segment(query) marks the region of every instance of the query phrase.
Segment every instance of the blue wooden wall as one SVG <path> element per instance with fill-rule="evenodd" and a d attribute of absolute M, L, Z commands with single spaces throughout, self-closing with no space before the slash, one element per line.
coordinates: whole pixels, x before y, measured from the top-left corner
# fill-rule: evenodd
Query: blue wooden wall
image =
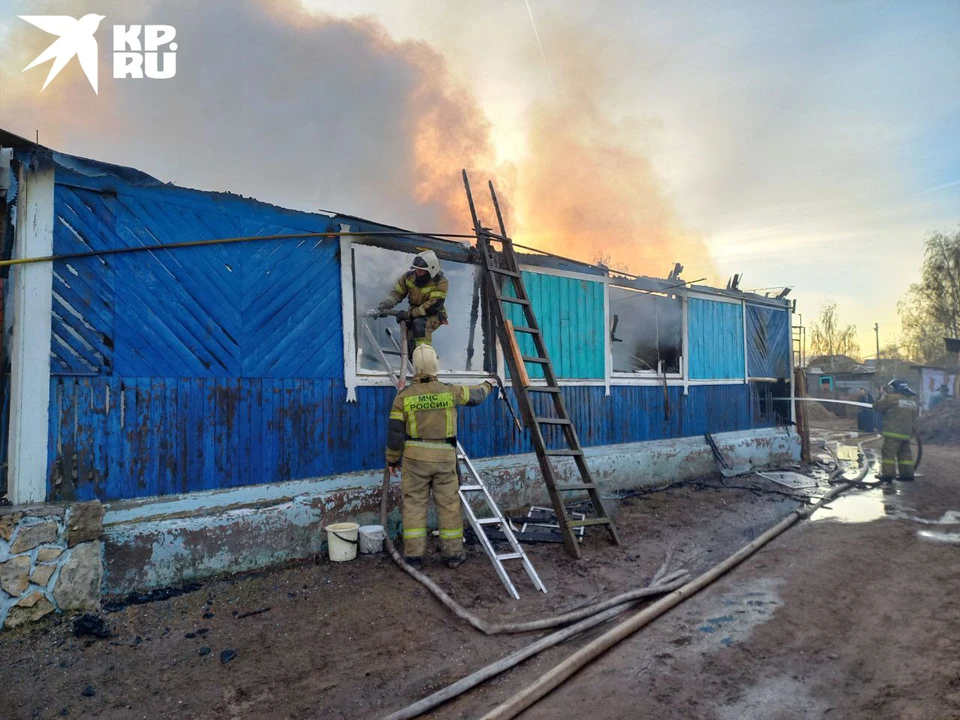
<path fill-rule="evenodd" d="M 564 379 L 603 379 L 605 370 L 604 305 L 604 283 L 524 271 L 523 280 L 556 374 Z M 517 333 L 517 340 L 523 355 L 536 355 L 533 339 L 527 334 Z M 521 306 L 507 304 L 507 317 L 516 325 L 527 325 Z M 531 379 L 544 377 L 542 367 L 529 365 L 527 369 Z M 507 286 L 507 295 L 515 296 L 511 281 Z"/>
<path fill-rule="evenodd" d="M 297 450 L 292 427 L 307 438 L 309 420 L 297 407 L 314 403 L 297 393 L 307 379 L 342 388 L 343 365 L 339 241 L 329 238 L 242 243 L 63 260 L 54 263 L 50 446 L 48 470 L 50 498 L 97 497 L 114 499 L 273 481 L 279 476 L 302 477 L 307 468 L 321 467 L 329 453 L 322 442 Z M 229 237 L 322 232 L 333 229 L 327 216 L 292 212 L 236 197 L 77 175 L 58 168 L 56 185 L 54 252 L 59 254 Z M 287 443 L 296 457 L 314 457 L 301 468 L 285 466 L 277 448 Z"/>
<path fill-rule="evenodd" d="M 742 379 L 744 375 L 744 345 L 742 304 L 689 298 L 688 303 L 688 347 L 689 378 L 694 379 Z"/>
<path fill-rule="evenodd" d="M 791 345 L 789 316 L 788 311 L 748 304 L 746 308 L 748 368 L 750 377 L 790 379 L 790 359 Z"/>
<path fill-rule="evenodd" d="M 50 499 L 122 499 L 274 482 L 380 468 L 392 387 L 358 388 L 359 403 L 344 402 L 339 242 L 326 240 L 269 241 L 55 261 L 48 473 Z M 54 251 L 58 254 L 228 237 L 330 231 L 332 220 L 326 216 L 289 211 L 234 196 L 183 190 L 106 166 L 94 174 L 57 167 Z M 691 386 L 688 397 L 676 388 L 617 386 L 605 397 L 603 387 L 566 387 L 563 393 L 584 445 L 590 446 L 739 430 L 758 426 L 746 385 Z M 602 283 L 525 272 L 531 298 L 558 373 L 564 378 L 603 378 L 605 361 Z M 743 378 L 743 336 L 739 305 L 690 300 L 691 376 L 695 378 Z M 493 401 L 461 413 L 460 432 L 468 452 L 480 458 L 531 451 L 526 438 L 517 432 L 502 403 Z"/>
<path fill-rule="evenodd" d="M 382 468 L 387 418 L 394 391 L 389 387 L 359 388 L 357 403 L 346 403 L 343 382 L 337 379 L 268 379 L 66 377 L 52 377 L 50 439 L 52 480 L 60 481 L 51 494 L 66 499 L 120 499 L 224 488 Z M 563 388 L 564 398 L 584 445 L 593 446 L 757 428 L 747 385 L 693 386 L 685 398 L 680 387 L 668 388 L 668 412 L 662 386 L 615 386 L 606 398 L 603 387 L 580 386 Z M 458 432 L 468 453 L 477 458 L 533 451 L 525 435 L 520 436 L 502 402 L 491 398 L 484 405 L 460 411 Z"/>
<path fill-rule="evenodd" d="M 55 261 L 54 266 L 54 321 L 52 345 L 52 373 L 107 373 L 127 377 L 342 377 L 342 343 L 338 241 L 330 239 L 218 245 Z M 299 218 L 282 217 L 257 202 L 244 206 L 189 201 L 194 193 L 132 188 L 113 194 L 60 184 L 55 189 L 56 214 L 54 252 L 61 254 L 120 247 L 148 246 L 229 237 L 329 231 L 329 218 L 304 214 Z"/>

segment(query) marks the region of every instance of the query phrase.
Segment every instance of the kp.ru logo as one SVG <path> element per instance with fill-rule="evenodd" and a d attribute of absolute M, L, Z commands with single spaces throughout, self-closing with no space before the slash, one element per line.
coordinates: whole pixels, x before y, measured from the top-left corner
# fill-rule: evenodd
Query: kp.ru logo
<path fill-rule="evenodd" d="M 172 25 L 115 25 L 113 29 L 113 78 L 136 78 L 168 79 L 175 76 L 177 43 L 173 42 L 177 32 Z M 25 68 L 24 72 L 52 59 L 54 59 L 41 93 L 75 55 L 82 69 L 94 90 L 98 95 L 98 46 L 94 35 L 105 16 L 90 13 L 77 20 L 69 16 L 18 16 L 23 20 L 58 38 Z"/>

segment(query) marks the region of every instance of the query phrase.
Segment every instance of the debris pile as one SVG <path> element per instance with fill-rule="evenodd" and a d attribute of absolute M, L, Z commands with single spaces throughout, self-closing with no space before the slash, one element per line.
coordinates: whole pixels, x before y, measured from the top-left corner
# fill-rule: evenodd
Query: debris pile
<path fill-rule="evenodd" d="M 939 404 L 932 410 L 924 414 L 920 419 L 918 429 L 921 439 L 926 443 L 944 445 L 960 445 L 960 402 L 953 400 L 948 400 Z"/>
<path fill-rule="evenodd" d="M 837 419 L 837 415 L 831 412 L 823 403 L 813 402 L 804 402 L 802 411 L 806 413 L 808 421 L 814 423 L 831 421 Z"/>

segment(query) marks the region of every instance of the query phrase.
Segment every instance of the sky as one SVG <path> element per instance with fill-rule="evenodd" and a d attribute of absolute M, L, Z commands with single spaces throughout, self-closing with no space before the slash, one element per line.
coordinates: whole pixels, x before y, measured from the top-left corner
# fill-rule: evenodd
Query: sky
<path fill-rule="evenodd" d="M 67 152 L 134 166 L 177 185 L 239 192 L 291 207 L 342 211 L 424 231 L 469 229 L 458 170 L 469 168 L 475 187 L 492 178 L 506 206 L 508 229 L 517 239 L 590 261 L 602 253 L 634 272 L 664 276 L 677 261 L 685 264 L 684 278 L 721 283 L 741 272 L 744 289 L 790 286 L 806 323 L 830 300 L 836 300 L 842 321 L 857 324 L 864 356 L 873 355 L 873 323 L 881 325 L 881 344 L 897 342 L 896 303 L 919 275 L 924 236 L 931 231 L 954 231 L 960 224 L 960 2 L 795 1 L 746 2 L 499 0 L 470 4 L 431 0 L 155 0 L 0 0 L 0 126 Z M 20 72 L 54 38 L 17 18 L 20 14 L 107 15 L 100 29 L 100 95 L 94 95 L 74 59 L 41 94 L 47 66 Z M 116 80 L 110 77 L 110 24 L 161 23 L 177 27 L 178 73 L 170 80 Z"/>

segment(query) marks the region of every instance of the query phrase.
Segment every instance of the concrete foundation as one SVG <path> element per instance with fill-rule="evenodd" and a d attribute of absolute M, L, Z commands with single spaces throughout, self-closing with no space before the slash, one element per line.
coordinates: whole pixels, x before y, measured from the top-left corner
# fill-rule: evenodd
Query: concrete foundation
<path fill-rule="evenodd" d="M 341 476 L 109 504 L 104 519 L 106 572 L 103 583 L 104 595 L 122 595 L 225 573 L 234 573 L 307 557 L 324 550 L 326 541 L 323 527 L 334 522 L 353 521 L 365 524 L 378 522 L 382 473 L 359 473 Z M 661 485 L 717 472 L 716 461 L 702 437 L 587 448 L 585 453 L 592 472 L 604 493 Z M 478 460 L 475 464 L 502 509 L 519 509 L 533 504 L 550 505 L 534 454 Z M 795 433 L 772 429 L 720 434 L 714 437 L 730 465 L 748 464 L 758 469 L 795 463 L 799 460 L 799 438 Z M 390 508 L 399 507 L 399 482 L 391 484 Z M 559 474 L 572 477 L 576 467 L 570 462 L 558 464 Z M 395 532 L 399 523 L 397 510 L 392 511 L 389 529 Z"/>

